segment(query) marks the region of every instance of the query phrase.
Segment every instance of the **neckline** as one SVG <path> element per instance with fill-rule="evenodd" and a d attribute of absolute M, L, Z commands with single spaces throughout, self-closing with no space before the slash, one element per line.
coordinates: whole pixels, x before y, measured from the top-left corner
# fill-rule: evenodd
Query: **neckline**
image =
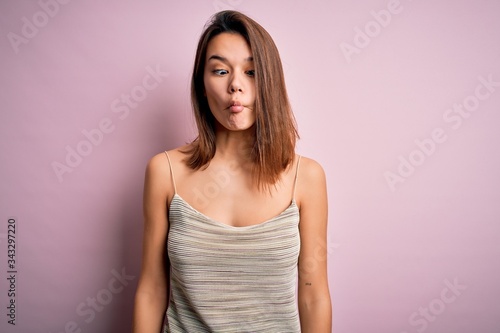
<path fill-rule="evenodd" d="M 237 230 L 241 230 L 250 229 L 266 225 L 278 219 L 291 209 L 295 208 L 296 210 L 297 206 L 295 200 L 296 199 L 292 199 L 290 205 L 283 210 L 283 211 L 276 215 L 264 221 L 259 223 L 246 226 L 232 226 L 209 217 L 193 207 L 185 200 L 181 196 L 176 193 L 175 192 L 170 204 L 177 198 L 179 200 L 186 206 L 193 211 L 206 220 L 216 225 L 230 229 Z"/>

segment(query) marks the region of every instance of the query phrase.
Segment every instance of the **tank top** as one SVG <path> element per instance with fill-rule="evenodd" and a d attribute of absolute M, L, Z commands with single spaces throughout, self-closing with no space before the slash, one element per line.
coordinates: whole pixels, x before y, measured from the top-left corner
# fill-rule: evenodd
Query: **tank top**
<path fill-rule="evenodd" d="M 250 226 L 234 227 L 209 218 L 192 207 L 177 192 L 172 164 L 166 151 L 175 193 L 169 207 L 169 226 L 167 249 L 170 262 L 170 295 L 164 332 L 176 333 L 181 332 L 195 333 L 222 332 L 234 333 L 239 332 L 292 333 L 301 331 L 296 300 L 297 265 L 300 248 L 299 221 L 299 210 L 294 199 L 300 156 L 297 165 L 290 205 L 278 215 L 264 222 Z"/>

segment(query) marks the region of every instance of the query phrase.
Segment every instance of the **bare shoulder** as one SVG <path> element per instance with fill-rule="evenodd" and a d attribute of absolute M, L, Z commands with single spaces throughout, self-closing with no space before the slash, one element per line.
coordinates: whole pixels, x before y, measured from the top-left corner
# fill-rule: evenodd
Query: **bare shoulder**
<path fill-rule="evenodd" d="M 150 158 L 150 159 L 147 164 L 146 168 L 146 172 L 148 176 L 155 178 L 163 178 L 164 175 L 169 173 L 169 167 L 167 159 L 165 152 L 162 152 L 157 154 Z"/>
<path fill-rule="evenodd" d="M 301 156 L 299 171 L 299 178 L 307 183 L 314 182 L 312 183 L 321 182 L 325 182 L 325 173 L 323 168 L 320 163 L 313 159 L 307 157 Z"/>
<path fill-rule="evenodd" d="M 326 178 L 324 170 L 320 163 L 313 159 L 302 156 L 300 162 L 300 163 L 297 181 L 297 190 L 296 194 L 297 200 L 300 206 L 303 207 L 309 203 L 318 202 L 318 199 L 326 198 Z"/>
<path fill-rule="evenodd" d="M 167 151 L 168 155 L 163 152 L 157 154 L 150 158 L 146 167 L 146 181 L 145 185 L 147 188 L 154 189 L 159 192 L 163 192 L 169 199 L 173 194 L 173 184 L 170 169 L 170 164 L 168 159 L 169 157 L 173 168 L 177 168 L 182 165 L 185 154 L 181 152 L 187 147 L 183 146 Z"/>
<path fill-rule="evenodd" d="M 170 170 L 169 163 L 168 159 L 169 157 L 171 163 L 175 166 L 182 164 L 186 154 L 182 152 L 185 151 L 188 146 L 186 145 L 171 150 L 167 150 L 168 158 L 164 151 L 157 154 L 150 158 L 147 166 L 148 170 L 154 171 L 156 173 L 161 172 L 159 173 L 165 172 L 169 173 L 169 168 Z"/>
<path fill-rule="evenodd" d="M 190 148 L 190 144 L 187 144 L 168 151 L 167 152 L 172 162 L 176 164 L 179 163 L 184 163 L 184 161 L 187 156 L 186 151 Z"/>

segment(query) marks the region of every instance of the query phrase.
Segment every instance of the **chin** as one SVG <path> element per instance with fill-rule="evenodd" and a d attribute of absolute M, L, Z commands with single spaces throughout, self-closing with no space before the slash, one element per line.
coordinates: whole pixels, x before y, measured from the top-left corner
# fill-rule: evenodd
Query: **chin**
<path fill-rule="evenodd" d="M 246 131 L 250 129 L 250 127 L 231 127 L 226 129 L 229 131 L 236 132 L 241 132 Z"/>
<path fill-rule="evenodd" d="M 249 123 L 242 124 L 231 126 L 237 130 L 248 130 L 254 127 L 255 123 L 256 122 L 247 122 Z"/>

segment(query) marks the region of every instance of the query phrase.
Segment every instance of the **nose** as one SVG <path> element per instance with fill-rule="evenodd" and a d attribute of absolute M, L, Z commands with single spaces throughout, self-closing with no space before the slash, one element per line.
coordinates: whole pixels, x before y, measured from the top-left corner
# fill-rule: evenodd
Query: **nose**
<path fill-rule="evenodd" d="M 236 75 L 233 75 L 229 84 L 229 93 L 243 92 L 243 85 L 239 76 L 240 75 L 234 74 Z"/>
<path fill-rule="evenodd" d="M 236 91 L 241 92 L 243 91 L 241 87 L 235 85 L 231 85 L 230 88 L 230 92 L 233 93 L 238 92 Z"/>

